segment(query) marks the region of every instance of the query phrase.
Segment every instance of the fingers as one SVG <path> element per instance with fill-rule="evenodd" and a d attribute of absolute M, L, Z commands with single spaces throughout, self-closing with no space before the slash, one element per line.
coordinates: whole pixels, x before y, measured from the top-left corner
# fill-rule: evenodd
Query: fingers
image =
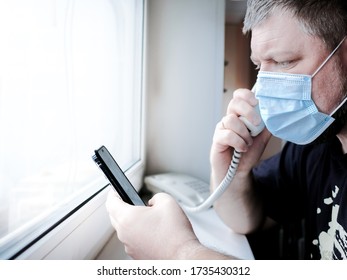
<path fill-rule="evenodd" d="M 123 201 L 116 192 L 112 189 L 108 192 L 108 196 L 106 202 L 106 208 L 109 214 L 111 222 L 113 226 L 116 230 L 119 229 L 120 225 L 125 226 L 132 220 L 137 207 L 135 207 Z"/>
<path fill-rule="evenodd" d="M 253 143 L 253 139 L 247 126 L 251 126 L 256 127 L 262 122 L 261 118 L 255 107 L 259 104 L 254 95 L 254 93 L 246 89 L 239 89 L 234 92 L 233 98 L 230 102 L 228 107 L 226 116 L 224 116 L 216 128 L 216 132 L 213 140 L 220 145 L 221 149 L 226 149 L 227 146 L 232 147 L 241 152 L 247 152 L 249 148 Z M 247 125 L 245 123 L 247 120 Z"/>
<path fill-rule="evenodd" d="M 112 189 L 110 189 L 108 193 L 108 194 L 106 202 L 106 207 L 109 213 L 112 212 L 117 212 L 118 209 L 125 206 L 126 203 L 122 201 L 118 194 Z"/>
<path fill-rule="evenodd" d="M 223 117 L 221 122 L 217 126 L 220 130 L 220 140 L 223 144 L 228 145 L 235 148 L 238 148 L 239 151 L 243 152 L 247 150 L 247 148 L 253 144 L 253 139 L 244 123 L 234 114 L 230 114 Z"/>
<path fill-rule="evenodd" d="M 230 102 L 228 106 L 227 113 L 227 115 L 232 114 L 233 114 L 239 117 L 239 116 L 243 116 L 244 117 L 251 123 L 255 126 L 257 126 L 262 122 L 261 118 L 259 114 L 255 108 L 258 104 L 258 100 L 255 97 L 254 93 L 249 90 L 245 89 L 239 89 L 234 92 L 233 98 Z"/>
<path fill-rule="evenodd" d="M 111 189 L 108 193 L 107 199 L 106 202 L 106 208 L 109 214 L 110 220 L 112 225 L 116 230 L 118 227 L 119 223 L 118 223 L 116 218 L 117 216 L 112 213 L 118 213 L 122 210 L 120 209 L 125 206 L 124 203 L 119 196 L 115 191 Z"/>

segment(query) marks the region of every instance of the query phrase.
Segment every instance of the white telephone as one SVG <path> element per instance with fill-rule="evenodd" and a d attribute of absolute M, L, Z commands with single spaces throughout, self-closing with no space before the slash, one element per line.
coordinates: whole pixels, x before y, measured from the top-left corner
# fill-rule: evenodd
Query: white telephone
<path fill-rule="evenodd" d="M 147 188 L 151 191 L 155 193 L 160 192 L 164 192 L 169 194 L 176 198 L 178 202 L 182 202 L 185 205 L 192 207 L 198 206 L 206 200 L 210 194 L 209 184 L 201 180 L 196 178 L 189 175 L 177 173 L 163 173 L 161 174 L 151 175 L 145 177 L 144 182 Z"/>

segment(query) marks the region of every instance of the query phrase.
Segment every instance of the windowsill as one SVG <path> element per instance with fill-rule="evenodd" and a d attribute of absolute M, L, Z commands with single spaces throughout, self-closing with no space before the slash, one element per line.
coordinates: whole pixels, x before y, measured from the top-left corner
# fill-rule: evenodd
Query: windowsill
<path fill-rule="evenodd" d="M 19 255 L 14 258 L 19 259 L 86 259 L 95 259 L 114 233 L 114 230 L 111 225 L 108 214 L 106 210 L 105 204 L 109 188 L 109 186 L 101 191 L 75 212 L 63 221 L 51 229 L 32 245 Z M 142 181 L 144 169 L 144 161 L 139 161 L 129 170 L 125 171 L 127 177 L 138 191 L 142 185 Z M 101 174 L 99 180 L 92 184 L 101 188 L 107 184 L 107 180 Z M 2 258 L 10 258 L 13 254 L 9 254 Z M 12 242 L 14 246 L 18 246 L 17 242 Z M 85 195 L 86 198 L 90 197 L 91 193 Z M 45 227 L 43 231 L 47 231 L 49 227 Z M 119 249 L 121 253 L 125 249 Z"/>
<path fill-rule="evenodd" d="M 98 260 L 130 260 L 131 258 L 125 253 L 124 246 L 119 240 L 116 233 L 115 231 L 109 240 L 105 245 L 96 258 Z"/>

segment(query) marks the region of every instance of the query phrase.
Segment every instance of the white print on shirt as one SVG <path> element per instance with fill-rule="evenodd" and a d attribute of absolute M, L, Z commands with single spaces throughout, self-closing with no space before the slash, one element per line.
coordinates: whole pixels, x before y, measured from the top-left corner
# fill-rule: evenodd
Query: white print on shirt
<path fill-rule="evenodd" d="M 337 218 L 340 206 L 337 204 L 332 205 L 332 213 L 331 220 L 328 224 L 329 228 L 327 232 L 323 231 L 319 234 L 318 239 L 313 240 L 313 244 L 319 247 L 322 259 L 335 259 L 339 257 L 335 257 L 335 252 L 339 252 L 340 258 L 347 259 L 347 234 L 345 229 L 337 222 Z M 333 200 L 337 195 L 339 191 L 339 187 L 335 185 L 335 190 L 332 191 L 332 197 L 324 198 L 324 204 L 329 205 L 333 204 Z M 317 210 L 317 215 L 321 214 L 321 210 L 319 207 Z"/>

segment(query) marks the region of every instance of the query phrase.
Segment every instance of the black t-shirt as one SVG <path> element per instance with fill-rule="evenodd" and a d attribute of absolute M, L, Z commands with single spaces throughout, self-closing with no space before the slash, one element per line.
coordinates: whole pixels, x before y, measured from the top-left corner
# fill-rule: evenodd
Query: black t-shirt
<path fill-rule="evenodd" d="M 336 138 L 330 142 L 325 144 L 300 146 L 288 142 L 279 154 L 263 162 L 253 170 L 256 187 L 264 198 L 266 214 L 276 221 L 283 224 L 304 219 L 306 223 L 306 247 L 309 253 L 308 257 L 315 259 L 347 259 L 347 155 L 342 154 L 341 142 Z"/>

